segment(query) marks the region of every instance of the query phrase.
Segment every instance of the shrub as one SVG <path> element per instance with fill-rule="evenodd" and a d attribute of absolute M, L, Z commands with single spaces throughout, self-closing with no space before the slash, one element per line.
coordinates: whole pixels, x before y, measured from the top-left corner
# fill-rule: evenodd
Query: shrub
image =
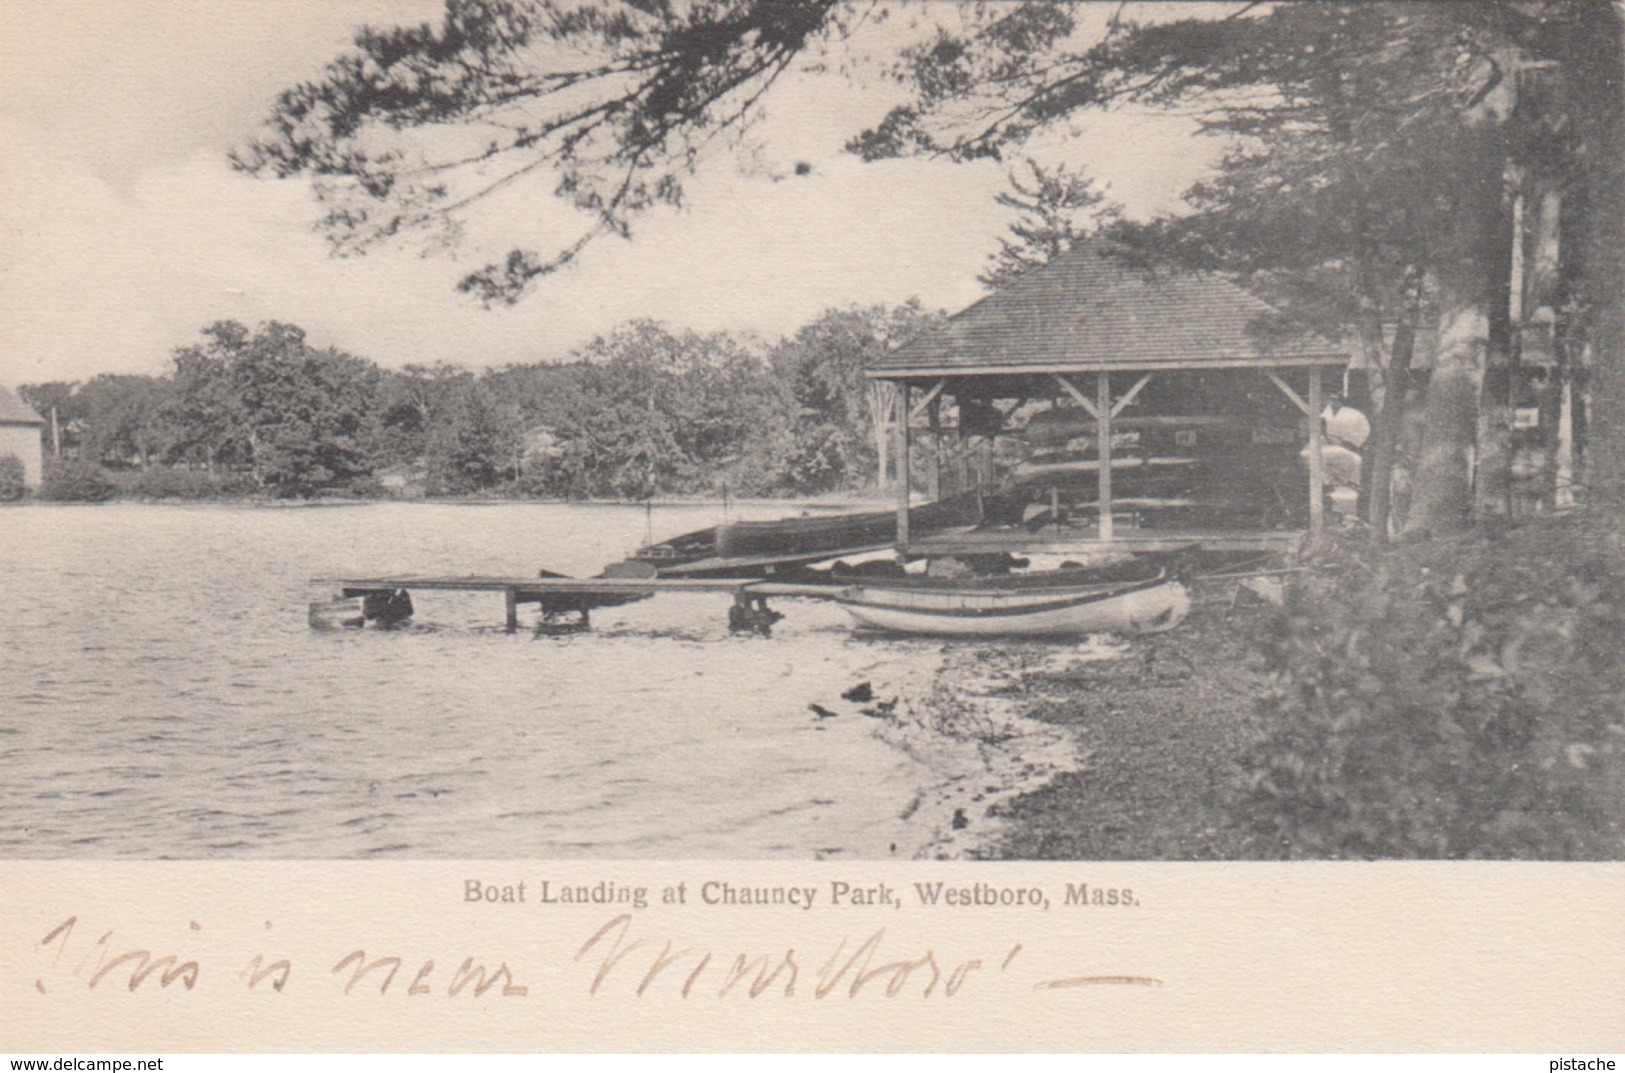
<path fill-rule="evenodd" d="M 93 463 L 81 460 L 61 460 L 51 462 L 45 469 L 40 494 L 43 499 L 68 502 L 102 502 L 114 497 L 119 488 L 104 470 Z"/>
<path fill-rule="evenodd" d="M 1599 523 L 1571 519 L 1528 526 L 1509 541 L 1475 538 L 1392 554 L 1373 575 L 1352 571 L 1318 578 L 1298 587 L 1277 619 L 1265 650 L 1279 688 L 1264 701 L 1263 713 L 1274 727 L 1249 759 L 1234 804 L 1256 835 L 1255 849 L 1273 857 L 1618 859 L 1625 856 L 1625 730 L 1617 699 L 1625 689 L 1617 639 L 1625 633 L 1625 555 L 1585 529 Z"/>
<path fill-rule="evenodd" d="M 177 467 L 155 466 L 148 469 L 121 475 L 116 479 L 122 494 L 142 498 L 200 500 L 240 497 L 257 493 L 258 488 L 250 474 L 232 472 L 216 473 Z"/>
<path fill-rule="evenodd" d="M 493 494 L 502 497 L 533 499 L 554 499 L 559 497 L 553 480 L 544 473 L 527 473 L 502 483 L 493 489 Z"/>
<path fill-rule="evenodd" d="M 11 501 L 21 498 L 26 490 L 25 481 L 26 470 L 20 458 L 13 454 L 0 455 L 0 501 Z"/>
<path fill-rule="evenodd" d="M 364 498 L 390 498 L 393 493 L 375 477 L 370 474 L 352 477 L 332 490 L 333 494 L 347 497 Z"/>

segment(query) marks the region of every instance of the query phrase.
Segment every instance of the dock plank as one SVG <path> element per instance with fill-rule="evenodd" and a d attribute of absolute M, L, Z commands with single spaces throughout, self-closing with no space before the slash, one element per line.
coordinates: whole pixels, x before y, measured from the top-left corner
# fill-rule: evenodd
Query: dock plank
<path fill-rule="evenodd" d="M 393 576 L 316 578 L 310 584 L 338 587 L 348 595 L 399 590 L 415 591 L 513 592 L 520 596 L 554 594 L 610 594 L 672 592 L 709 592 L 732 593 L 749 592 L 755 595 L 816 596 L 832 593 L 840 586 L 773 582 L 751 577 L 729 578 L 538 578 L 491 576 Z"/>

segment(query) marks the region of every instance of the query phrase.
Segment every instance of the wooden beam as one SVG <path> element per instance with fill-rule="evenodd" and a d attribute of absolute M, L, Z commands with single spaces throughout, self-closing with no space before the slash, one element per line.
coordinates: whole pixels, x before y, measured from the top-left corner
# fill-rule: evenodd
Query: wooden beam
<path fill-rule="evenodd" d="M 1267 371 L 1267 375 L 1280 391 L 1284 394 L 1304 413 L 1312 418 L 1319 416 L 1317 411 L 1312 408 L 1312 402 L 1307 402 L 1283 379 L 1273 371 Z M 1311 385 L 1319 384 L 1319 366 L 1314 366 L 1311 370 Z"/>
<path fill-rule="evenodd" d="M 1028 397 L 1022 396 L 1007 410 L 1001 411 L 1000 432 L 1007 425 L 1010 418 L 1023 406 L 1029 401 Z"/>
<path fill-rule="evenodd" d="M 905 382 L 901 382 L 897 395 L 897 419 L 894 431 L 894 451 L 897 476 L 897 506 L 896 543 L 900 551 L 906 549 L 909 539 L 909 506 L 910 438 L 908 417 L 910 410 L 910 386 Z"/>
<path fill-rule="evenodd" d="M 929 406 L 935 401 L 943 390 L 947 381 L 941 378 L 932 386 L 915 406 L 908 410 L 908 419 L 911 423 L 924 413 Z"/>
<path fill-rule="evenodd" d="M 1110 415 L 1115 418 L 1126 406 L 1130 404 L 1140 391 L 1144 388 L 1151 378 L 1152 374 L 1146 373 L 1118 400 L 1110 406 Z"/>
<path fill-rule="evenodd" d="M 1113 540 L 1111 452 L 1111 421 L 1112 415 L 1110 375 L 1107 371 L 1097 373 L 1097 411 L 1098 505 L 1098 535 L 1103 542 Z"/>
<path fill-rule="evenodd" d="M 1321 368 L 1315 367 L 1310 369 L 1309 402 L 1310 426 L 1309 430 L 1310 474 L 1310 538 L 1315 541 L 1321 534 L 1324 521 L 1324 476 L 1322 450 L 1323 440 L 1320 415 L 1322 407 L 1322 391 Z"/>
<path fill-rule="evenodd" d="M 505 610 L 505 627 L 507 632 L 512 633 L 518 630 L 518 594 L 516 589 L 510 587 L 504 590 Z"/>
<path fill-rule="evenodd" d="M 1068 378 L 1059 374 L 1055 374 L 1054 378 L 1067 393 L 1093 418 L 1099 422 L 1100 414 L 1095 404 L 1084 395 Z"/>

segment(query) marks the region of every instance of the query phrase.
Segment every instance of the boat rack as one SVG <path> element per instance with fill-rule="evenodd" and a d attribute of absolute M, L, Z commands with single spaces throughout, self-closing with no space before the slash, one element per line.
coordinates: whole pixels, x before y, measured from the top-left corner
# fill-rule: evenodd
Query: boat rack
<path fill-rule="evenodd" d="M 504 599 L 506 630 L 517 631 L 520 604 L 540 604 L 545 612 L 574 611 L 580 614 L 579 625 L 586 625 L 591 608 L 633 602 L 661 592 L 719 592 L 735 596 L 729 624 L 741 629 L 759 629 L 778 617 L 764 605 L 768 597 L 833 598 L 843 586 L 832 584 L 793 583 L 752 578 L 594 578 L 471 576 L 400 576 L 388 577 L 312 579 L 312 586 L 328 587 L 335 595 L 310 604 L 311 626 L 360 625 L 361 621 L 398 622 L 412 615 L 412 591 L 500 592 Z"/>

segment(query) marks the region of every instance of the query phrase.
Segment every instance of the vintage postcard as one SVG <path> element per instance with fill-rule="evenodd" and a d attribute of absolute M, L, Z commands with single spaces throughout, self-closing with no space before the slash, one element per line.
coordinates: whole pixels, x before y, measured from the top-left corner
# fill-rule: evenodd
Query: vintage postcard
<path fill-rule="evenodd" d="M 946 0 L 73 0 L 0 6 L 0 1016 L 6 1054 L 655 1051 L 1520 1052 L 1586 1059 L 1625 1048 L 1625 12 L 1610 3 L 951 3 Z"/>

